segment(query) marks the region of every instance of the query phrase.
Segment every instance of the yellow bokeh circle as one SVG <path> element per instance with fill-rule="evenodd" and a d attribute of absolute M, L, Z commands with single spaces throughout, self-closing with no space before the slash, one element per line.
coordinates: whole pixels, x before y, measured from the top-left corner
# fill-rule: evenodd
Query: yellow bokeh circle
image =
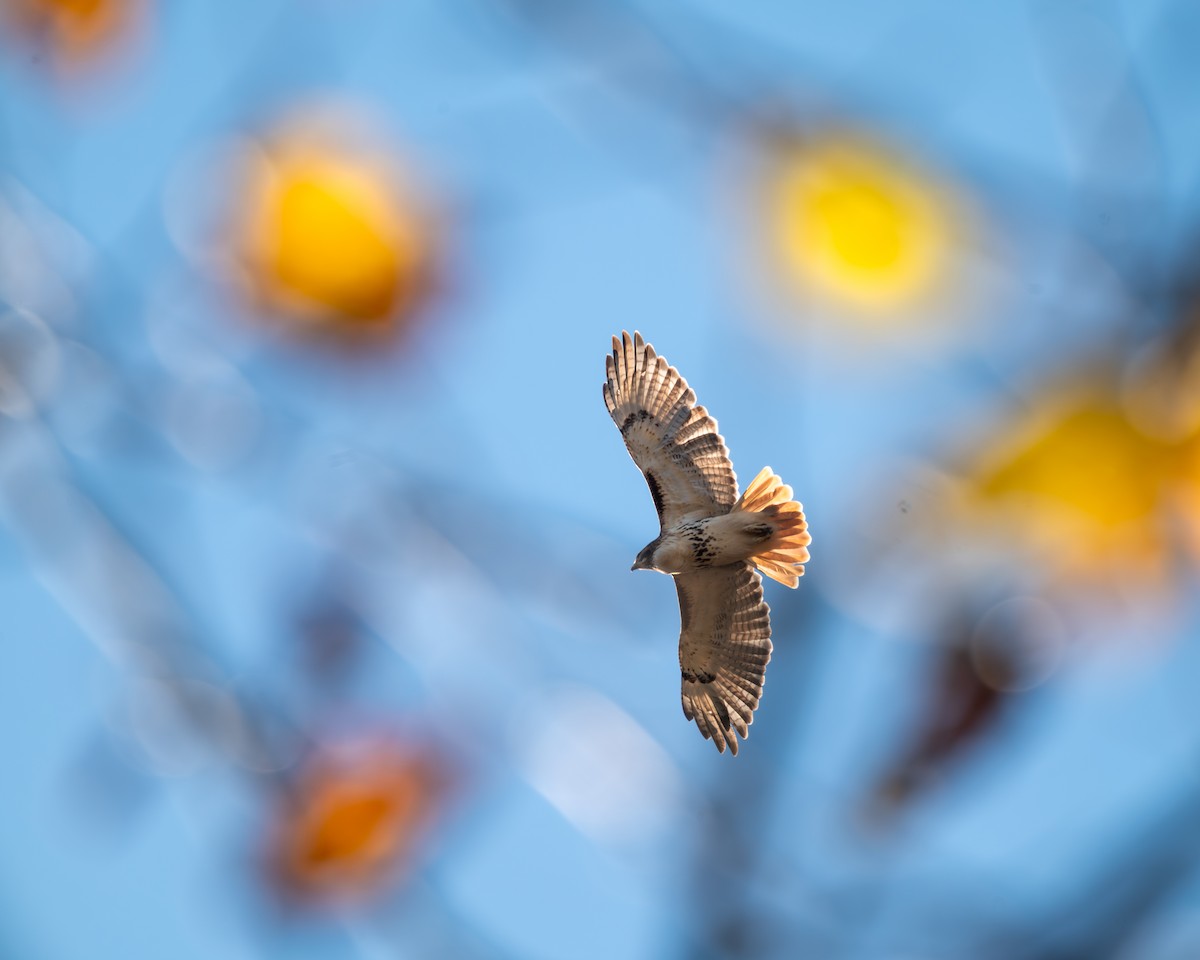
<path fill-rule="evenodd" d="M 780 151 L 767 192 L 771 234 L 783 272 L 800 288 L 844 307 L 871 312 L 902 310 L 944 290 L 959 217 L 946 191 L 889 154 L 860 141 L 846 138 L 794 142 Z"/>

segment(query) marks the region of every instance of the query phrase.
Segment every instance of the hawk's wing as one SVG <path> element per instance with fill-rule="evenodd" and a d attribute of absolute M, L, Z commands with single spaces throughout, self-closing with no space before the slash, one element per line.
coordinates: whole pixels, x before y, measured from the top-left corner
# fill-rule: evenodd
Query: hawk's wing
<path fill-rule="evenodd" d="M 718 434 L 716 421 L 700 406 L 684 378 L 635 333 L 633 338 L 625 331 L 620 340 L 613 338 L 614 353 L 606 359 L 607 381 L 602 388 L 606 406 L 622 434 L 632 458 L 644 474 L 664 530 L 686 517 L 706 517 L 727 513 L 737 499 L 737 482 L 723 438 Z"/>
<path fill-rule="evenodd" d="M 728 747 L 735 756 L 738 751 L 738 736 L 745 738 L 762 693 L 765 671 L 771 655 L 769 606 L 764 602 L 760 576 L 748 562 L 734 565 L 715 567 L 675 576 L 681 612 L 680 661 L 682 676 L 682 706 L 687 719 L 694 720 L 705 738 L 712 739 L 721 753 Z"/>

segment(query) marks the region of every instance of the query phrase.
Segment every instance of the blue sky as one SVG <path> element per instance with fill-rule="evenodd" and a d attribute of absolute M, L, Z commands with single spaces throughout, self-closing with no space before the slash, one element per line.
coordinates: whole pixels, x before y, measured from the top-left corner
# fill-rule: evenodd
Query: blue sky
<path fill-rule="evenodd" d="M 703 922 L 730 909 L 822 957 L 975 956 L 999 931 L 1021 945 L 1000 956 L 1044 956 L 1064 915 L 1176 798 L 1192 795 L 1197 739 L 1188 711 L 1198 652 L 1194 603 L 1135 619 L 1129 644 L 1075 642 L 1053 681 L 1025 695 L 908 810 L 891 838 L 860 831 L 860 802 L 929 697 L 922 667 L 940 608 L 856 570 L 876 518 L 917 499 L 906 463 L 930 463 L 1004 419 L 1039 377 L 1164 320 L 1145 289 L 1182 264 L 1196 216 L 1200 129 L 1191 118 L 1197 17 L 1181 3 L 1019 4 L 584 4 L 595 45 L 518 15 L 522 3 L 328 3 L 160 4 L 131 55 L 72 89 L 12 36 L 0 72 L 0 188 L 12 267 L 0 271 L 1 339 L 58 366 L 35 417 L 0 419 L 0 725 L 9 771 L 0 801 L 0 955 L 49 958 L 429 955 L 456 928 L 454 950 L 524 958 L 720 955 Z M 169 198 L 188 164 L 226 137 L 254 134 L 282 113 L 329 95 L 367 107 L 446 216 L 445 291 L 418 316 L 410 340 L 358 361 L 256 328 L 172 238 Z M 637 327 L 680 369 L 719 421 L 743 481 L 769 462 L 798 492 L 814 529 L 813 561 L 796 596 L 768 584 L 777 629 L 765 700 L 741 757 L 718 757 L 678 711 L 673 588 L 627 566 L 655 531 L 652 503 L 600 401 L 610 335 Z M 939 337 L 859 335 L 833 308 L 763 296 L 747 270 L 758 109 L 818 131 L 817 117 L 868 131 L 960 185 L 989 229 L 959 264 L 980 297 Z M 443 738 L 470 773 L 412 877 L 371 908 L 335 917 L 282 917 L 255 868 L 271 774 L 176 725 L 161 678 L 175 670 L 286 724 L 324 732 L 382 725 Z M 293 633 L 306 604 L 344 585 L 365 639 L 349 681 L 325 698 L 311 696 Z M 189 461 L 169 411 L 215 396 L 250 430 L 243 457 L 213 470 Z M 1195 878 L 1186 875 L 1126 945 L 1131 957 L 1186 956 L 1197 947 Z M 740 788 L 754 812 L 747 865 L 713 866 L 724 848 L 711 811 Z"/>

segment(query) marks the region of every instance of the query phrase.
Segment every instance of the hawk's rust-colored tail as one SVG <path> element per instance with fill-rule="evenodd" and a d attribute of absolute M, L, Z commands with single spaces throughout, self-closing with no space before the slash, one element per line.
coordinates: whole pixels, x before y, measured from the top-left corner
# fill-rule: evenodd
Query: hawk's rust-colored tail
<path fill-rule="evenodd" d="M 801 503 L 793 499 L 793 490 L 767 466 L 751 482 L 733 507 L 731 512 L 755 513 L 774 529 L 757 553 L 748 558 L 762 574 L 792 588 L 798 587 L 799 578 L 804 572 L 803 564 L 811 558 L 808 549 L 811 539 Z"/>

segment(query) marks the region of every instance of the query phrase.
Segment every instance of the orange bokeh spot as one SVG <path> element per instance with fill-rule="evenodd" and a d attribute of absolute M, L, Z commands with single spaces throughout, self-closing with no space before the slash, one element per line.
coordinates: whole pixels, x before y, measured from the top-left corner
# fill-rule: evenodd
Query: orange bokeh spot
<path fill-rule="evenodd" d="M 375 743 L 346 750 L 325 752 L 312 761 L 288 793 L 277 820 L 270 857 L 276 877 L 288 892 L 307 899 L 352 899 L 371 894 L 410 866 L 417 848 L 445 796 L 447 780 L 441 767 L 428 756 L 409 752 L 391 743 Z"/>
<path fill-rule="evenodd" d="M 7 16 L 18 33 L 49 48 L 51 54 L 60 65 L 69 67 L 80 65 L 110 50 L 123 39 L 142 18 L 144 7 L 142 0 L 10 0 L 5 6 Z"/>
<path fill-rule="evenodd" d="M 282 287 L 351 320 L 375 321 L 384 318 L 397 307 L 403 283 L 413 280 L 417 264 L 416 240 L 401 222 L 393 222 L 394 211 L 383 188 L 359 171 L 332 163 L 314 164 L 285 170 L 275 193 L 265 198 L 266 267 Z"/>
<path fill-rule="evenodd" d="M 360 793 L 358 788 L 352 786 L 341 791 L 341 796 L 326 796 L 323 810 L 318 811 L 306 834 L 300 838 L 296 851 L 299 861 L 309 867 L 320 866 L 326 864 L 376 858 L 392 846 L 392 826 L 406 818 L 399 816 L 398 798 L 368 790 Z"/>
<path fill-rule="evenodd" d="M 298 132 L 268 143 L 246 187 L 249 203 L 238 203 L 240 265 L 258 301 L 277 313 L 321 331 L 334 333 L 389 332 L 408 319 L 427 291 L 432 250 L 431 226 L 387 162 Z"/>

